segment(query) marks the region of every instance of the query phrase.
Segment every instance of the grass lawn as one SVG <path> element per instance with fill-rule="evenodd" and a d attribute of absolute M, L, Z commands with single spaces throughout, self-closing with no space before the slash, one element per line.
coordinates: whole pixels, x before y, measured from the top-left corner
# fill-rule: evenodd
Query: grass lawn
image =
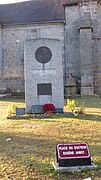
<path fill-rule="evenodd" d="M 101 98 L 91 99 L 78 99 L 79 104 L 83 102 L 85 107 L 85 114 L 83 115 L 72 116 L 60 115 L 55 115 L 46 117 L 42 116 L 36 117 L 27 115 L 18 117 L 14 116 L 10 118 L 7 118 L 8 114 L 8 110 L 13 104 L 17 104 L 19 108 L 20 107 L 25 107 L 24 99 L 18 99 L 13 98 L 9 99 L 1 99 L 0 102 L 0 180 L 82 180 L 88 178 L 92 178 L 92 180 L 101 180 Z M 56 159 L 55 151 L 56 143 L 61 143 L 80 142 L 88 142 L 92 160 L 99 166 L 95 170 L 91 170 L 85 169 L 84 171 L 80 171 L 73 173 L 60 174 L 54 170 L 52 164 Z"/>

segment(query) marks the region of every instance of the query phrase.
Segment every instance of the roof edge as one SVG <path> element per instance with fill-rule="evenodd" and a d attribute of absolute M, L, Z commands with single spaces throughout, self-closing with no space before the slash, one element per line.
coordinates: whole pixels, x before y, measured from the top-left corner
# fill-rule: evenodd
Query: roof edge
<path fill-rule="evenodd" d="M 101 0 L 76 0 L 73 2 L 74 1 L 69 1 L 63 5 L 64 7 L 67 6 L 72 6 L 77 5 L 81 3 L 86 3 L 95 1 L 100 4 L 101 4 Z"/>
<path fill-rule="evenodd" d="M 64 7 L 69 6 L 74 6 L 78 4 L 78 2 L 69 2 L 65 4 L 63 4 Z"/>
<path fill-rule="evenodd" d="M 24 26 L 25 25 L 30 26 L 28 25 L 33 25 L 38 24 L 38 25 L 42 24 L 53 23 L 51 24 L 57 23 L 61 23 L 65 24 L 65 20 L 57 20 L 53 21 L 49 21 L 37 22 L 23 23 L 16 23 L 6 24 L 2 24 L 2 26 L 18 26 L 23 25 Z"/>

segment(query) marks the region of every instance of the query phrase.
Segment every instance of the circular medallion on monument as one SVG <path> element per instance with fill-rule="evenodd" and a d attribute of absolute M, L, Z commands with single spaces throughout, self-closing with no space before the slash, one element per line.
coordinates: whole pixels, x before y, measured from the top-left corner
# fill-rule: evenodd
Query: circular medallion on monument
<path fill-rule="evenodd" d="M 44 64 L 45 63 L 49 62 L 50 61 L 52 57 L 52 53 L 50 49 L 48 47 L 42 46 L 38 48 L 35 53 L 35 57 L 37 61 Z"/>

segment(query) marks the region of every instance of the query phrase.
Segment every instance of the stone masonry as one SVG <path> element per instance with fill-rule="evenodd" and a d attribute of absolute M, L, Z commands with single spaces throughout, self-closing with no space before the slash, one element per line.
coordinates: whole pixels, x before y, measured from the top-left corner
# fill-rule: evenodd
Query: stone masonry
<path fill-rule="evenodd" d="M 101 5 L 98 5 L 96 1 L 87 1 L 85 2 L 80 3 L 75 3 L 67 4 L 65 7 L 66 26 L 65 27 L 65 44 L 66 72 L 68 76 L 66 77 L 68 77 L 71 73 L 74 78 L 77 85 L 77 91 L 83 95 L 92 95 L 97 94 L 101 95 L 101 79 L 100 68 L 101 57 L 99 48 L 101 48 L 100 40 L 101 36 Z"/>
<path fill-rule="evenodd" d="M 29 26 L 18 27 L 20 26 L 14 27 L 7 27 L 3 28 L 2 38 L 3 40 L 3 50 L 1 60 L 0 66 L 1 70 L 0 73 L 2 74 L 3 72 L 3 81 L 0 85 L 2 87 L 4 83 L 5 88 L 6 86 L 7 91 L 18 92 L 23 92 L 24 94 L 25 88 L 24 83 L 25 85 L 24 70 L 24 44 L 26 40 L 31 39 L 44 37 L 42 38 L 51 38 L 53 37 L 59 39 L 62 43 L 63 45 L 63 25 L 57 24 L 57 26 L 53 24 L 48 24 L 50 25 L 35 25 L 31 27 Z M 0 74 L 0 78 L 2 77 Z M 58 32 L 57 30 L 58 27 Z M 1 40 L 0 42 L 1 44 Z"/>
<path fill-rule="evenodd" d="M 66 0 L 56 1 L 50 0 L 49 3 L 52 3 L 46 8 L 50 8 L 48 10 L 44 9 L 44 12 L 39 5 L 43 0 L 27 2 L 25 2 L 21 4 L 17 4 L 13 7 L 20 7 L 20 8 L 26 4 L 26 7 L 30 7 L 30 3 L 36 3 L 36 6 L 40 7 L 37 16 L 32 16 L 38 19 L 33 19 L 31 15 L 27 18 L 23 18 L 21 13 L 21 21 L 15 17 L 16 22 L 14 24 L 13 18 L 14 14 L 10 14 L 6 20 L 4 19 L 1 4 L 0 7 L 0 54 L 0 89 L 5 88 L 7 92 L 18 92 L 24 93 L 25 89 L 24 62 L 24 44 L 26 40 L 30 40 L 38 38 L 50 38 L 60 40 L 62 47 L 61 54 L 62 54 L 64 86 L 68 83 L 68 88 L 70 85 L 68 80 L 70 76 L 72 77 L 76 88 L 75 92 L 84 96 L 92 95 L 96 94 L 101 96 L 101 0 L 85 0 L 81 1 L 77 0 Z M 44 1 L 44 5 L 49 1 Z M 2 8 L 6 8 L 5 4 Z M 11 18 L 11 22 L 9 22 L 9 18 Z M 66 94 L 68 97 L 68 90 Z M 18 10 L 17 8 L 15 14 Z M 42 12 L 42 17 L 40 16 Z"/>

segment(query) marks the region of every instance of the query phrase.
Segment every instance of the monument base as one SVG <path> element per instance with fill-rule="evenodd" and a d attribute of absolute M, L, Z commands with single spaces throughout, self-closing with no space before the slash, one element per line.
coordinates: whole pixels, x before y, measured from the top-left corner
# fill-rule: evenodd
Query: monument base
<path fill-rule="evenodd" d="M 55 162 L 52 163 L 55 170 L 61 172 L 59 173 L 73 172 L 80 170 L 84 170 L 86 168 L 90 169 L 94 169 L 98 166 L 96 165 L 92 162 L 91 165 L 83 166 L 77 166 L 65 167 L 61 167 L 60 168 L 59 163 L 53 163 Z"/>
<path fill-rule="evenodd" d="M 35 114 L 44 114 L 45 112 L 43 110 L 43 105 L 32 105 L 32 113 Z M 55 113 L 63 113 L 63 108 L 57 108 L 52 112 Z"/>

